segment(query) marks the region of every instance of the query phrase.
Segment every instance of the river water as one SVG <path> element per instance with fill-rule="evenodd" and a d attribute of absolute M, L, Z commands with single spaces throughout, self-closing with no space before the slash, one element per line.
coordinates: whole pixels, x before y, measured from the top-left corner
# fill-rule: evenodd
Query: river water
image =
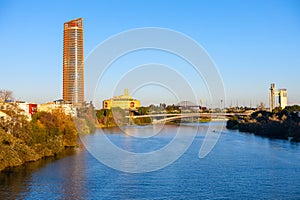
<path fill-rule="evenodd" d="M 198 155 L 205 136 L 204 130 L 209 126 L 220 126 L 220 123 L 203 123 L 198 125 L 192 124 L 181 127 L 188 135 L 192 132 L 197 130 L 197 126 L 202 127 L 198 132 L 191 145 L 181 157 L 171 164 L 159 170 L 145 173 L 127 173 L 113 169 L 103 164 L 84 148 L 68 151 L 56 158 L 49 158 L 22 166 L 0 174 L 0 199 L 300 199 L 300 145 L 287 141 L 264 138 L 245 133 L 225 129 L 220 133 L 220 137 L 212 151 L 205 157 L 200 159 Z M 121 148 L 134 152 L 151 152 L 161 148 L 172 140 L 177 130 L 177 126 L 165 125 L 160 134 L 147 138 L 138 138 L 126 135 L 119 129 L 106 129 L 103 134 L 99 129 L 95 134 L 83 136 L 83 141 L 97 144 L 99 138 L 104 135 Z M 136 134 L 150 133 L 153 127 L 130 127 Z M 126 159 L 119 161 L 126 164 Z"/>

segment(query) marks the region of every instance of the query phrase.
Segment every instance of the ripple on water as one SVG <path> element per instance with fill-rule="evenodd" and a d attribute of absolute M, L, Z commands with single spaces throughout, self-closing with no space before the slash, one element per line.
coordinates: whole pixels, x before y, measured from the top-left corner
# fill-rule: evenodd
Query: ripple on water
<path fill-rule="evenodd" d="M 138 174 L 129 174 L 112 169 L 100 163 L 85 150 L 81 150 L 57 160 L 50 158 L 15 169 L 12 173 L 1 173 L 0 192 L 0 199 L 57 199 L 212 199 L 257 199 L 300 199 L 300 146 L 281 140 L 273 140 L 235 131 L 225 130 L 221 135 L 215 147 L 206 157 L 199 159 L 198 155 L 208 124 L 201 126 L 192 144 L 182 157 L 167 167 L 154 172 Z M 129 137 L 119 131 L 121 129 L 107 129 L 106 134 L 114 143 L 122 148 L 140 152 L 148 152 L 160 148 L 169 142 L 174 136 L 175 126 L 165 126 L 162 134 L 149 138 L 141 138 Z M 87 140 L 91 142 L 96 141 L 100 133 L 86 136 Z M 148 128 L 138 128 L 134 130 L 139 134 L 152 129 Z M 183 127 L 187 134 L 195 130 L 195 127 Z"/>

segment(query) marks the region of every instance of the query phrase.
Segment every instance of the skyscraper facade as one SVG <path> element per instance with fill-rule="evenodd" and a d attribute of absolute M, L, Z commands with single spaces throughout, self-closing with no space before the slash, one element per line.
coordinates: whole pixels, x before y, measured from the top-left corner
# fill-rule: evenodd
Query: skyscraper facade
<path fill-rule="evenodd" d="M 64 23 L 64 34 L 63 57 L 63 99 L 75 105 L 83 104 L 84 100 L 84 58 L 83 35 L 83 22 L 82 18 L 78 18 Z"/>

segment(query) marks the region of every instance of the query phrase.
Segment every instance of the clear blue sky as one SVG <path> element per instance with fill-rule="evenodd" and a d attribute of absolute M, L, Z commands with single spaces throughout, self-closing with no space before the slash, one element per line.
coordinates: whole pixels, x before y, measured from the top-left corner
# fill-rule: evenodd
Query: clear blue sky
<path fill-rule="evenodd" d="M 270 83 L 274 82 L 278 88 L 288 88 L 289 104 L 300 104 L 299 84 L 300 80 L 300 0 L 276 0 L 264 1 L 258 0 L 240 1 L 236 0 L 222 1 L 211 0 L 165 1 L 154 0 L 136 1 L 79 1 L 75 0 L 61 1 L 57 0 L 47 1 L 36 1 L 28 0 L 24 1 L 0 0 L 0 46 L 1 69 L 0 88 L 12 90 L 15 98 L 38 103 L 51 101 L 62 97 L 62 69 L 63 23 L 72 19 L 80 17 L 84 18 L 85 57 L 100 43 L 111 36 L 130 29 L 145 27 L 160 27 L 176 30 L 192 38 L 204 47 L 215 63 L 222 77 L 226 91 L 227 99 L 227 105 L 239 103 L 239 105 L 255 105 L 262 101 L 268 105 L 268 91 Z M 109 93 L 99 96 L 99 102 L 105 98 L 109 97 Z M 153 103 L 158 103 L 162 99 L 157 98 Z"/>

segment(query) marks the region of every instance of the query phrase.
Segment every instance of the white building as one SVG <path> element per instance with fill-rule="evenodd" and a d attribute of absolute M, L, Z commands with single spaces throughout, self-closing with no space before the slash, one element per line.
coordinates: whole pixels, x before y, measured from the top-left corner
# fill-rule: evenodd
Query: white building
<path fill-rule="evenodd" d="M 280 106 L 283 110 L 287 105 L 287 89 L 280 89 L 277 91 L 274 83 L 272 83 L 270 89 L 270 111 L 272 111 L 275 107 Z M 277 101 L 276 98 L 276 97 L 278 97 Z"/>
<path fill-rule="evenodd" d="M 64 100 L 55 100 L 57 101 L 50 102 L 43 104 L 39 104 L 37 109 L 38 109 L 39 112 L 45 111 L 43 112 L 53 112 L 55 110 L 59 110 L 63 112 L 63 113 L 67 115 L 71 115 L 72 117 L 77 116 L 77 114 L 76 107 L 69 103 Z"/>

